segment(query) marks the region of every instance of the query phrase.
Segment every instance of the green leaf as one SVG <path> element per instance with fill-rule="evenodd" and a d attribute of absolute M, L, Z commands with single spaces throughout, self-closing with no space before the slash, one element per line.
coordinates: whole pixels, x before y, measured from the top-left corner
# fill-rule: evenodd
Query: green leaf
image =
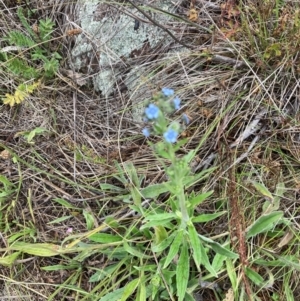
<path fill-rule="evenodd" d="M 202 257 L 200 244 L 201 244 L 198 234 L 193 224 L 192 224 L 188 226 L 188 230 L 190 241 L 192 247 L 193 253 L 193 257 L 196 264 L 197 269 L 200 270 L 201 258 Z"/>
<path fill-rule="evenodd" d="M 140 207 L 141 203 L 141 193 L 138 188 L 134 187 L 131 187 L 130 189 L 130 193 L 134 204 L 139 207 Z"/>
<path fill-rule="evenodd" d="M 227 258 L 226 263 L 227 274 L 230 280 L 232 287 L 233 290 L 235 295 L 238 289 L 239 283 L 238 285 L 238 280 L 235 267 L 232 261 L 233 260 L 228 259 Z"/>
<path fill-rule="evenodd" d="M 61 247 L 57 245 L 48 243 L 32 243 L 34 244 L 19 241 L 14 243 L 9 247 L 9 249 L 23 252 L 32 255 L 43 257 L 50 257 L 58 255 L 61 253 Z"/>
<path fill-rule="evenodd" d="M 275 267 L 281 267 L 286 266 L 286 263 L 282 261 L 278 260 L 270 260 L 258 259 L 253 262 L 254 264 L 255 262 L 255 264 L 268 267 L 268 266 Z"/>
<path fill-rule="evenodd" d="M 278 258 L 280 262 L 284 263 L 284 266 L 288 266 L 293 269 L 300 271 L 300 266 L 298 257 L 297 259 L 293 256 L 279 256 L 276 258 Z"/>
<path fill-rule="evenodd" d="M 61 217 L 60 217 L 52 221 L 47 223 L 48 225 L 51 224 L 60 223 L 73 217 L 74 216 L 63 216 Z"/>
<path fill-rule="evenodd" d="M 140 230 L 143 230 L 148 228 L 155 227 L 160 225 L 164 225 L 166 226 L 171 223 L 169 222 L 172 220 L 168 220 L 169 219 L 165 220 L 155 221 L 157 220 L 153 221 L 151 221 L 140 227 Z"/>
<path fill-rule="evenodd" d="M 76 269 L 80 267 L 80 264 L 78 263 L 74 264 L 66 265 L 56 265 L 41 267 L 42 270 L 47 271 L 54 271 L 69 270 Z"/>
<path fill-rule="evenodd" d="M 209 261 L 208 255 L 206 254 L 205 249 L 202 243 L 200 243 L 200 251 L 202 255 L 201 259 L 201 263 L 206 269 L 208 271 L 215 277 L 217 277 L 217 274 L 213 267 L 211 265 Z"/>
<path fill-rule="evenodd" d="M 234 259 L 238 259 L 239 257 L 239 255 L 223 247 L 223 246 L 216 242 L 214 242 L 210 244 L 210 245 L 215 252 L 219 254 L 228 257 L 226 258 Z"/>
<path fill-rule="evenodd" d="M 115 242 L 122 241 L 122 237 L 115 235 L 104 233 L 96 233 L 89 236 L 88 239 L 94 242 L 103 243 L 110 243 Z"/>
<path fill-rule="evenodd" d="M 169 219 L 168 220 L 176 219 L 178 218 L 176 214 L 172 213 L 163 213 L 161 214 L 149 215 L 145 217 L 146 220 L 153 221 L 157 221 Z"/>
<path fill-rule="evenodd" d="M 119 262 L 119 263 L 110 265 L 104 268 L 97 271 L 90 277 L 89 282 L 97 282 L 103 279 L 111 276 L 119 266 L 121 265 L 119 264 L 123 262 Z M 123 261 L 124 263 L 124 260 Z"/>
<path fill-rule="evenodd" d="M 264 279 L 256 272 L 252 269 L 247 267 L 245 268 L 245 272 L 248 278 L 254 283 L 258 286 L 262 286 L 264 282 Z"/>
<path fill-rule="evenodd" d="M 147 289 L 145 285 L 145 282 L 143 281 L 139 283 L 138 290 L 136 296 L 136 300 L 141 301 L 146 301 L 147 299 Z"/>
<path fill-rule="evenodd" d="M 218 272 L 220 271 L 224 264 L 224 260 L 225 261 L 227 257 L 218 253 L 214 256 L 214 258 L 212 262 L 212 266 L 215 271 Z"/>
<path fill-rule="evenodd" d="M 171 244 L 174 239 L 174 232 L 172 235 L 164 239 L 158 244 L 153 245 L 152 247 L 152 251 L 155 252 L 160 252 L 166 249 Z"/>
<path fill-rule="evenodd" d="M 138 176 L 135 167 L 132 162 L 127 162 L 129 163 L 124 164 L 124 169 L 127 175 L 134 185 L 138 188 L 140 187 L 140 181 Z"/>
<path fill-rule="evenodd" d="M 0 260 L 0 265 L 9 267 L 9 266 L 13 265 L 15 261 L 18 257 L 21 252 L 15 252 L 11 254 L 4 257 L 1 257 Z"/>
<path fill-rule="evenodd" d="M 166 269 L 167 267 L 176 255 L 178 252 L 180 246 L 182 242 L 183 236 L 183 230 L 179 230 L 176 235 L 171 246 L 168 254 L 164 264 L 163 269 Z"/>
<path fill-rule="evenodd" d="M 121 287 L 123 288 L 117 289 L 101 298 L 99 301 L 120 301 L 120 299 L 122 296 L 125 289 L 125 287 Z"/>
<path fill-rule="evenodd" d="M 223 212 L 219 212 L 211 214 L 202 214 L 198 216 L 193 217 L 192 220 L 194 222 L 207 222 L 215 219 L 219 217 L 220 216 L 221 216 L 228 212 L 226 211 L 221 211 Z"/>
<path fill-rule="evenodd" d="M 213 191 L 208 191 L 210 192 L 203 193 L 198 195 L 194 197 L 190 200 L 189 201 L 190 205 L 191 203 L 192 208 L 194 208 L 199 205 L 211 195 L 213 194 Z"/>
<path fill-rule="evenodd" d="M 88 230 L 92 230 L 94 227 L 94 222 L 95 224 L 94 217 L 90 212 L 89 212 L 85 210 L 83 210 L 83 214 L 85 218 L 86 224 L 86 226 Z"/>
<path fill-rule="evenodd" d="M 264 185 L 254 181 L 251 181 L 252 185 L 256 188 L 256 190 L 262 194 L 264 196 L 268 198 L 273 201 L 273 196 L 269 191 Z"/>
<path fill-rule="evenodd" d="M 10 187 L 14 185 L 5 177 L 6 176 L 0 175 L 0 182 L 4 185 L 5 189 L 6 190 L 10 188 Z"/>
<path fill-rule="evenodd" d="M 192 296 L 193 295 L 187 292 L 185 296 L 185 301 L 196 301 L 194 297 Z"/>
<path fill-rule="evenodd" d="M 169 191 L 165 184 L 167 183 L 162 183 L 160 184 L 154 184 L 150 186 L 144 187 L 146 188 L 141 189 L 141 193 L 145 199 L 151 198 L 155 198 L 161 194 Z"/>
<path fill-rule="evenodd" d="M 220 244 L 211 239 L 199 234 L 198 234 L 201 240 L 202 240 L 208 244 L 208 245 L 212 247 L 212 248 L 215 252 L 225 256 L 228 258 L 235 259 L 239 258 L 239 255 L 231 251 L 224 247 Z"/>
<path fill-rule="evenodd" d="M 178 262 L 176 270 L 176 281 L 177 293 L 178 301 L 183 301 L 184 299 L 187 288 L 189 276 L 190 271 L 188 270 L 190 269 L 189 262 L 188 247 L 186 243 L 184 243 L 181 248 L 181 253 Z"/>
<path fill-rule="evenodd" d="M 275 196 L 274 197 L 273 201 L 268 200 L 264 203 L 263 208 L 263 213 L 266 214 L 279 209 L 280 205 L 280 201 L 284 194 L 286 190 L 284 183 L 278 183 L 276 186 Z"/>
<path fill-rule="evenodd" d="M 265 215 L 263 215 L 256 220 L 247 230 L 247 234 L 246 237 L 247 239 L 251 237 L 255 236 L 260 233 L 265 232 L 273 228 L 276 223 L 283 217 L 283 212 L 281 211 L 275 211 Z"/>
<path fill-rule="evenodd" d="M 127 252 L 132 255 L 139 258 L 145 259 L 149 258 L 148 259 L 152 258 L 152 257 L 145 254 L 141 252 L 135 248 L 134 248 L 130 246 L 129 246 L 127 242 L 124 242 L 124 248 L 126 251 Z"/>
<path fill-rule="evenodd" d="M 167 231 L 166 230 L 163 226 L 159 225 L 161 226 L 158 226 L 154 227 L 155 231 L 155 237 L 154 242 L 157 246 L 158 245 L 167 239 L 168 235 Z"/>
<path fill-rule="evenodd" d="M 184 180 L 184 185 L 188 188 L 194 185 L 200 181 L 204 179 L 210 175 L 216 168 L 217 167 L 213 167 L 202 171 L 201 172 L 196 174 L 192 176 L 186 177 Z"/>
<path fill-rule="evenodd" d="M 38 127 L 34 129 L 27 134 L 27 142 L 30 143 L 37 134 L 40 134 L 44 132 L 48 132 L 49 131 L 43 128 Z"/>
<path fill-rule="evenodd" d="M 192 150 L 187 153 L 189 154 L 186 154 L 183 158 L 185 162 L 190 163 L 195 156 L 196 155 L 196 151 L 194 150 Z"/>
<path fill-rule="evenodd" d="M 78 209 L 75 207 L 67 201 L 61 198 L 55 198 L 52 200 L 58 203 L 66 208 L 73 209 Z"/>
<path fill-rule="evenodd" d="M 24 230 L 20 232 L 16 232 L 16 233 L 12 235 L 8 238 L 7 239 L 8 244 L 11 244 L 18 239 L 18 238 L 23 237 L 23 239 L 27 236 L 34 236 L 35 231 L 34 229 L 26 228 Z"/>
<path fill-rule="evenodd" d="M 140 278 L 136 278 L 138 279 L 135 279 L 130 282 L 126 285 L 121 298 L 120 301 L 125 301 L 130 297 L 134 294 L 133 293 L 136 289 L 140 281 Z"/>

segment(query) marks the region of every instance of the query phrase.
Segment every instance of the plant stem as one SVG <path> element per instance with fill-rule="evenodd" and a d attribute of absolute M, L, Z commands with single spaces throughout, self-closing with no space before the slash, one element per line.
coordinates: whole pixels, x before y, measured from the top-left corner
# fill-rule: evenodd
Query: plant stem
<path fill-rule="evenodd" d="M 184 190 L 184 188 L 181 184 L 180 190 L 178 196 L 179 203 L 182 216 L 182 228 L 184 228 L 185 229 L 187 224 L 189 220 L 189 217 L 186 206 Z"/>

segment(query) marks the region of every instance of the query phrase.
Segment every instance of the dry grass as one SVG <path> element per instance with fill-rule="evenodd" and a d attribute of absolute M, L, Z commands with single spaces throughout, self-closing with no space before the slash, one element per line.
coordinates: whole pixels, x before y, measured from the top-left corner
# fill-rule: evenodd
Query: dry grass
<path fill-rule="evenodd" d="M 145 85 L 150 96 L 164 86 L 172 87 L 184 102 L 182 110 L 169 118 L 179 118 L 184 111 L 190 117 L 191 123 L 183 134 L 189 140 L 181 151 L 198 150 L 192 166 L 196 172 L 206 167 L 207 158 L 213 154 L 215 158 L 208 165 L 218 166 L 215 172 L 205 183 L 195 184 L 194 191 L 214 190 L 214 196 L 200 209 L 212 213 L 221 207 L 229 209 L 229 217 L 221 217 L 217 223 L 207 223 L 203 231 L 212 237 L 237 230 L 229 227 L 230 214 L 241 214 L 243 219 L 242 232 L 261 215 L 263 199 L 248 181 L 260 181 L 274 194 L 277 183 L 283 183 L 287 189 L 281 201 L 281 208 L 291 221 L 290 229 L 294 232 L 293 243 L 278 249 L 274 242 L 264 237 L 249 242 L 246 252 L 247 262 L 256 259 L 262 248 L 277 250 L 276 256 L 299 253 L 299 176 L 300 156 L 299 99 L 298 56 L 296 40 L 300 31 L 300 25 L 290 24 L 300 8 L 296 2 L 261 4 L 250 1 L 240 1 L 239 7 L 233 5 L 235 1 L 178 1 L 178 14 L 184 17 L 189 10 L 190 2 L 195 2 L 195 9 L 200 12 L 198 24 L 213 29 L 211 34 L 178 20 L 174 26 L 178 28 L 178 38 L 192 46 L 192 50 L 176 53 L 181 46 L 175 43 L 167 59 L 153 52 L 140 59 L 139 64 L 150 73 L 159 70 L 151 79 L 145 77 L 135 95 L 142 93 Z M 67 59 L 62 59 L 60 71 L 54 79 L 43 84 L 36 93 L 18 107 L 0 106 L 0 150 L 9 149 L 17 160 L 0 159 L 0 173 L 17 187 L 2 206 L 0 248 L 7 247 L 9 239 L 19 233 L 22 240 L 60 244 L 68 237 L 67 228 L 73 228 L 73 232 L 79 234 L 88 231 L 84 211 L 94 217 L 94 227 L 99 226 L 106 216 L 112 215 L 119 221 L 131 209 L 122 200 L 127 188 L 113 177 L 119 173 L 114 162 L 133 162 L 140 175 L 145 175 L 144 187 L 161 181 L 166 177 L 144 138 L 140 135 L 143 124 L 131 119 L 132 98 L 130 93 L 116 93 L 107 100 L 87 86 L 79 87 L 62 73 L 67 68 Z M 91 293 L 97 284 L 88 282 L 95 266 L 104 266 L 109 262 L 106 256 L 97 254 L 89 257 L 74 270 L 42 271 L 41 267 L 72 262 L 72 255 L 44 258 L 24 253 L 13 266 L 1 268 L 0 276 L 1 290 L 5 300 L 12 298 L 19 300 L 80 300 L 86 295 L 75 288 Z M 72 28 L 76 4 L 55 0 L 45 2 L 41 1 L 27 1 L 27 7 L 36 11 L 31 20 L 48 17 L 57 22 L 52 47 L 58 48 L 65 58 L 69 58 L 73 38 L 64 36 L 66 31 Z M 299 272 L 295 270 L 290 276 L 288 265 L 274 272 L 275 282 L 270 289 L 264 289 L 256 293 L 263 300 L 272 300 L 277 292 L 280 300 L 298 300 L 300 293 L 297 289 Z M 5 36 L 10 30 L 21 28 L 16 13 L 17 1 L 0 1 L 1 36 Z M 0 66 L 0 96 L 15 91 L 18 81 L 13 78 Z M 34 138 L 34 144 L 28 143 L 21 133 L 31 131 L 37 127 L 42 127 L 50 131 Z M 247 127 L 261 113 L 258 130 L 246 138 L 241 138 Z M 120 192 L 102 191 L 99 186 L 104 183 L 120 186 Z M 218 283 L 225 293 L 230 287 L 230 280 L 223 274 Z M 205 300 L 217 300 L 210 289 L 201 288 Z M 61 205 L 55 199 L 64 199 L 73 205 L 72 209 Z M 285 48 L 277 55 L 269 46 L 275 44 Z M 295 299 L 285 299 L 287 285 L 292 291 Z M 125 223 L 127 227 L 137 222 L 135 217 L 129 216 Z M 54 220 L 66 216 L 71 218 L 56 224 L 50 224 Z M 257 271 L 265 275 L 268 271 L 261 271 L 257 265 Z M 232 248 L 239 252 L 241 245 Z M 271 58 L 265 55 L 269 50 Z"/>

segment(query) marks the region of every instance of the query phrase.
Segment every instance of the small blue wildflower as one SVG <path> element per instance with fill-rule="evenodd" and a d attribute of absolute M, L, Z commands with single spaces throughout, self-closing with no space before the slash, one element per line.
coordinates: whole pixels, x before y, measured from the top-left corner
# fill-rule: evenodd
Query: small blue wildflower
<path fill-rule="evenodd" d="M 182 118 L 185 124 L 189 124 L 190 120 L 188 116 L 186 116 L 188 115 L 184 113 L 182 116 Z"/>
<path fill-rule="evenodd" d="M 151 120 L 151 119 L 155 119 L 158 118 L 159 114 L 159 108 L 154 104 L 149 104 L 149 105 L 145 110 L 146 117 Z"/>
<path fill-rule="evenodd" d="M 166 142 L 171 143 L 175 143 L 177 139 L 178 135 L 178 131 L 177 133 L 176 131 L 172 129 L 168 129 L 163 135 L 163 136 L 166 141 Z"/>
<path fill-rule="evenodd" d="M 162 87 L 162 92 L 166 97 L 174 95 L 174 90 L 170 88 L 164 87 L 163 89 Z"/>
<path fill-rule="evenodd" d="M 173 103 L 176 110 L 179 110 L 180 108 L 181 99 L 177 96 L 173 99 Z"/>
<path fill-rule="evenodd" d="M 150 135 L 150 130 L 148 128 L 144 128 L 142 131 L 143 135 L 148 138 Z"/>

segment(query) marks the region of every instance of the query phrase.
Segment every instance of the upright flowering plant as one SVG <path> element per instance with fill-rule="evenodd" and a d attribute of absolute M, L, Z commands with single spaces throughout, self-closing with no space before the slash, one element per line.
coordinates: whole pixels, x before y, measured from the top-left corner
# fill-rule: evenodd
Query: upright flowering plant
<path fill-rule="evenodd" d="M 176 293 L 178 301 L 189 300 L 193 300 L 187 291 L 190 275 L 190 267 L 191 257 L 193 257 L 196 269 L 200 272 L 200 266 L 204 266 L 209 278 L 217 277 L 217 273 L 214 267 L 210 262 L 206 249 L 211 248 L 222 256 L 226 255 L 232 258 L 238 258 L 238 255 L 231 252 L 215 241 L 198 233 L 198 228 L 194 224 L 217 218 L 221 214 L 199 214 L 195 209 L 208 197 L 213 193 L 212 191 L 201 193 L 186 193 L 187 189 L 193 186 L 199 181 L 204 180 L 209 174 L 213 172 L 214 168 L 208 169 L 196 174 L 192 174 L 189 163 L 195 155 L 196 150 L 192 150 L 184 155 L 177 152 L 187 141 L 183 139 L 179 140 L 181 132 L 189 122 L 188 116 L 183 114 L 181 120 L 170 121 L 171 114 L 175 111 L 180 110 L 181 101 L 172 88 L 163 88 L 161 92 L 155 95 L 145 110 L 145 120 L 148 124 L 143 130 L 144 136 L 148 138 L 153 135 L 159 138 L 159 142 L 153 143 L 149 142 L 156 156 L 164 169 L 168 179 L 165 183 L 161 183 L 171 195 L 165 203 L 164 202 L 166 211 L 157 210 L 155 205 L 148 211 L 143 211 L 145 221 L 140 229 L 155 228 L 152 251 L 157 253 L 158 258 L 163 250 L 166 256 L 160 256 L 160 264 L 164 270 L 169 268 L 173 271 L 176 270 Z M 173 262 L 177 253 L 178 254 L 178 260 L 175 268 Z M 159 273 L 155 276 L 159 277 Z"/>
<path fill-rule="evenodd" d="M 176 155 L 176 152 L 187 140 L 178 141 L 178 138 L 186 123 L 188 123 L 188 118 L 183 114 L 182 122 L 176 121 L 169 122 L 168 115 L 176 110 L 180 109 L 181 100 L 177 95 L 176 97 L 174 90 L 169 88 L 163 88 L 161 92 L 154 97 L 152 102 L 145 108 L 145 119 L 150 124 L 142 130 L 144 136 L 148 138 L 152 134 L 159 136 L 163 139 L 156 144 L 152 145 L 158 158 L 170 159 L 171 164 L 166 168 L 166 172 L 170 181 L 168 185 L 171 193 L 177 198 L 178 202 L 177 214 L 181 219 L 181 226 L 185 228 L 190 218 L 184 192 L 185 186 L 190 173 L 189 161 L 192 159 L 193 151 L 181 158 Z"/>

